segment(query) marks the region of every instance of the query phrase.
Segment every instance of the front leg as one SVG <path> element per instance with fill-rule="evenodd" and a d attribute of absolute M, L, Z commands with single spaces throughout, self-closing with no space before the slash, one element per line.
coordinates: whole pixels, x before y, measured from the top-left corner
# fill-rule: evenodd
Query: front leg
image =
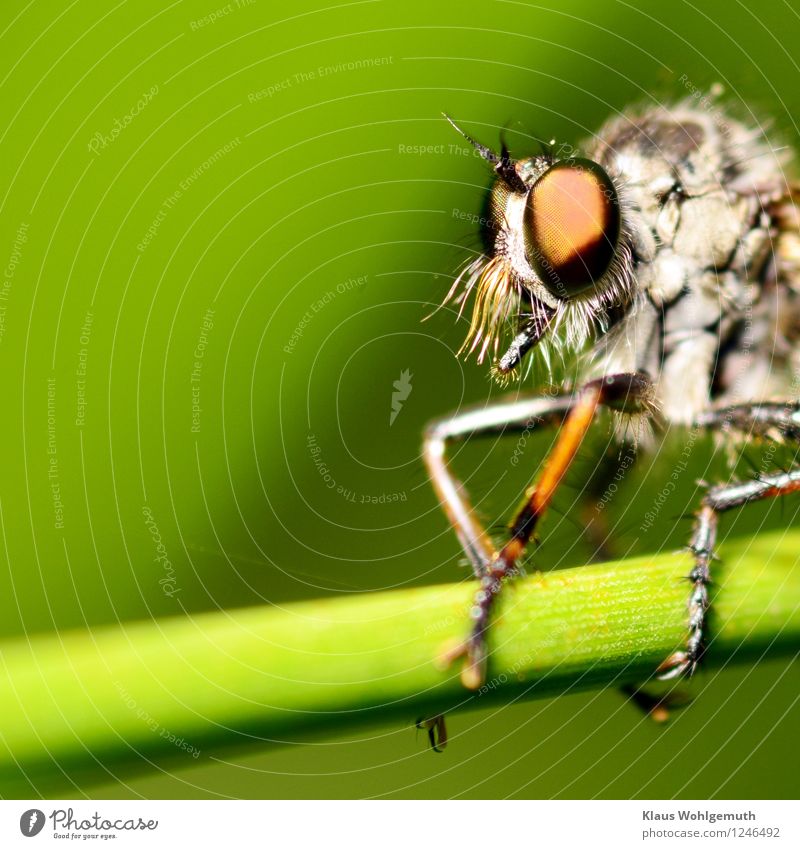
<path fill-rule="evenodd" d="M 539 521 L 544 514 L 573 459 L 600 406 L 606 406 L 628 413 L 650 413 L 651 383 L 642 373 L 609 376 L 589 382 L 578 392 L 569 396 L 559 396 L 548 402 L 540 398 L 539 415 L 552 421 L 554 417 L 564 420 L 561 431 L 535 485 L 528 490 L 523 505 L 509 526 L 510 538 L 498 553 L 493 550 L 486 534 L 474 518 L 465 497 L 447 469 L 444 459 L 444 439 L 442 432 L 459 435 L 503 429 L 507 425 L 533 427 L 531 417 L 520 418 L 521 409 L 510 419 L 495 415 L 490 427 L 477 427 L 488 423 L 478 416 L 471 421 L 462 417 L 435 425 L 431 433 L 439 435 L 437 445 L 433 439 L 426 440 L 426 460 L 438 494 L 473 564 L 480 583 L 471 611 L 472 629 L 467 639 L 445 652 L 442 658 L 445 664 L 463 656 L 462 682 L 470 689 L 478 689 L 485 679 L 487 658 L 486 637 L 494 602 L 506 580 L 513 576 Z M 513 409 L 507 408 L 501 412 L 510 413 Z"/>
<path fill-rule="evenodd" d="M 574 404 L 573 395 L 558 395 L 550 398 L 542 397 L 503 400 L 490 406 L 469 409 L 452 416 L 435 420 L 426 427 L 423 448 L 423 455 L 432 484 L 439 500 L 452 525 L 477 578 L 483 577 L 496 557 L 497 552 L 488 534 L 476 515 L 462 484 L 452 475 L 446 460 L 446 449 L 448 444 L 471 436 L 482 437 L 510 432 L 528 431 L 544 425 L 553 426 L 561 422 Z"/>

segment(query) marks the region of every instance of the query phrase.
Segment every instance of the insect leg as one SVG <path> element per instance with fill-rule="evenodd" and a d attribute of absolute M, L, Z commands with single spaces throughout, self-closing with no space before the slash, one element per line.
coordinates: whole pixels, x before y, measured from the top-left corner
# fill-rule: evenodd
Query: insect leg
<path fill-rule="evenodd" d="M 634 465 L 637 459 L 636 447 L 630 443 L 611 442 L 607 447 L 587 485 L 582 510 L 584 526 L 594 552 L 591 562 L 600 562 L 617 558 L 620 554 L 615 550 L 605 507 L 616 487 L 615 481 L 620 480 Z M 687 695 L 673 690 L 666 694 L 655 693 L 636 685 L 626 685 L 619 688 L 626 701 L 656 722 L 668 721 L 672 710 L 680 708 L 689 703 Z"/>
<path fill-rule="evenodd" d="M 800 468 L 788 472 L 766 475 L 743 483 L 719 485 L 709 489 L 703 499 L 696 520 L 690 547 L 696 563 L 689 576 L 692 586 L 688 607 L 690 631 L 685 650 L 675 652 L 660 667 L 662 681 L 685 675 L 693 674 L 705 651 L 707 643 L 706 622 L 709 604 L 708 589 L 710 581 L 710 563 L 714 555 L 719 514 L 759 500 L 786 495 L 800 490 Z"/>
<path fill-rule="evenodd" d="M 418 720 L 416 724 L 417 728 L 426 731 L 428 735 L 430 748 L 435 752 L 440 753 L 447 747 L 447 735 L 445 717 L 441 714 L 431 718 Z"/>
<path fill-rule="evenodd" d="M 550 398 L 546 397 L 507 399 L 490 406 L 465 410 L 453 416 L 435 420 L 428 425 L 425 432 L 423 454 L 430 477 L 440 502 L 452 524 L 477 577 L 481 578 L 496 555 L 496 550 L 484 528 L 475 516 L 467 495 L 459 481 L 451 474 L 446 461 L 446 444 L 472 436 L 482 436 L 528 429 L 543 424 L 557 424 L 563 419 L 575 399 L 572 395 L 560 395 Z"/>
<path fill-rule="evenodd" d="M 606 446 L 586 484 L 581 505 L 581 522 L 592 550 L 590 562 L 602 562 L 614 559 L 619 556 L 611 537 L 611 529 L 606 508 L 617 488 L 617 481 L 621 481 L 634 466 L 637 459 L 636 446 L 628 441 L 621 443 L 613 439 Z"/>
<path fill-rule="evenodd" d="M 452 524 L 477 577 L 483 578 L 497 553 L 489 536 L 475 515 L 467 495 L 459 481 L 451 474 L 446 461 L 446 448 L 448 443 L 464 439 L 470 436 L 478 437 L 530 429 L 545 424 L 556 424 L 562 421 L 574 401 L 573 395 L 559 395 L 552 397 L 516 398 L 503 400 L 487 407 L 477 407 L 430 422 L 425 431 L 423 454 L 430 477 L 440 502 Z M 427 730 L 431 749 L 441 751 L 448 741 L 444 715 L 438 715 L 418 722 L 417 727 Z"/>
<path fill-rule="evenodd" d="M 510 525 L 510 539 L 479 572 L 480 583 L 471 612 L 473 624 L 468 640 L 447 652 L 443 659 L 447 663 L 463 655 L 466 659 L 461 678 L 465 686 L 471 689 L 479 688 L 484 680 L 487 657 L 486 638 L 492 608 L 505 580 L 516 574 L 518 562 L 535 530 L 538 521 L 546 511 L 558 486 L 571 463 L 600 406 L 604 405 L 626 412 L 648 412 L 651 384 L 649 378 L 641 374 L 623 374 L 609 376 L 587 383 L 582 390 L 569 400 L 566 416 L 553 449 L 545 461 L 537 482 L 527 493 L 523 505 Z"/>
<path fill-rule="evenodd" d="M 726 432 L 733 431 L 752 436 L 766 437 L 775 431 L 786 439 L 800 440 L 800 401 L 790 400 L 758 403 L 742 403 L 707 411 L 698 416 L 695 424 L 706 429 Z"/>

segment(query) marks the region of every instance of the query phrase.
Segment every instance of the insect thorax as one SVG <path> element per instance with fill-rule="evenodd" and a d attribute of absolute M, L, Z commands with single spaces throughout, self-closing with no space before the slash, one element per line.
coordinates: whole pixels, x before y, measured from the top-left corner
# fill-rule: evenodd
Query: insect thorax
<path fill-rule="evenodd" d="M 690 423 L 698 412 L 712 404 L 797 395 L 798 342 L 800 275 L 797 216 L 785 167 L 787 158 L 771 148 L 763 133 L 723 115 L 716 107 L 705 109 L 682 106 L 623 115 L 608 122 L 589 147 L 590 156 L 610 171 L 621 183 L 632 245 L 636 294 L 595 348 L 587 373 L 597 374 L 636 370 L 646 371 L 656 382 L 656 403 L 667 421 Z"/>

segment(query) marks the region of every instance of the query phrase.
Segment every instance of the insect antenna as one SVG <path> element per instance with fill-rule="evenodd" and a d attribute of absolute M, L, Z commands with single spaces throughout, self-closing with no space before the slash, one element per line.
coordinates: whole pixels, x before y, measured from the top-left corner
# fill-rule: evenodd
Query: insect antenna
<path fill-rule="evenodd" d="M 442 113 L 444 117 L 457 132 L 470 144 L 475 148 L 483 159 L 493 165 L 496 172 L 513 190 L 524 193 L 528 191 L 524 182 L 517 172 L 508 150 L 504 142 L 500 156 L 486 146 L 474 139 L 461 129 L 449 115 Z"/>

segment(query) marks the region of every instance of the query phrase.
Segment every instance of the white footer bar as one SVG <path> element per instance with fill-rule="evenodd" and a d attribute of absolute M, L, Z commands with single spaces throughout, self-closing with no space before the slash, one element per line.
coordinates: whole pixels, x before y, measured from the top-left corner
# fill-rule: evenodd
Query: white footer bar
<path fill-rule="evenodd" d="M 21 801 L 0 801 L 0 847 L 78 844 L 151 847 L 308 847 L 324 849 L 410 849 L 457 846 L 473 849 L 510 849 L 578 847 L 593 849 L 636 847 L 772 847 L 800 847 L 800 805 L 793 801 L 648 801 L 230 801 Z"/>

